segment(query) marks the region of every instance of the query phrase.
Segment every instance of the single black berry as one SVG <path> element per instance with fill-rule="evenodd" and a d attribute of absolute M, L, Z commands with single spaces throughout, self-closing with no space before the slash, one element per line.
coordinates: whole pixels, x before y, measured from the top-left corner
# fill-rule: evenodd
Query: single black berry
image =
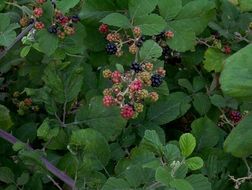
<path fill-rule="evenodd" d="M 158 87 L 162 84 L 163 80 L 163 78 L 158 74 L 154 74 L 153 76 L 152 74 L 151 80 L 152 84 L 150 85 L 153 87 Z"/>
<path fill-rule="evenodd" d="M 116 54 L 117 50 L 117 46 L 113 43 L 108 43 L 106 46 L 106 52 L 110 55 L 112 55 Z"/>
<path fill-rule="evenodd" d="M 143 70 L 141 65 L 138 63 L 134 61 L 131 65 L 131 69 L 135 71 L 137 73 L 141 72 Z"/>
<path fill-rule="evenodd" d="M 75 15 L 71 17 L 72 22 L 76 23 L 80 21 L 80 19 L 78 15 Z"/>
<path fill-rule="evenodd" d="M 53 33 L 56 34 L 57 32 L 57 27 L 58 29 L 57 25 L 53 25 L 49 27 L 48 26 L 48 31 L 49 33 Z"/>
<path fill-rule="evenodd" d="M 165 38 L 165 32 L 161 32 L 160 34 L 154 36 L 154 39 L 157 43 L 158 42 L 161 40 L 165 40 L 166 36 Z"/>
<path fill-rule="evenodd" d="M 30 19 L 29 20 L 29 25 L 34 23 L 36 21 L 32 18 Z"/>

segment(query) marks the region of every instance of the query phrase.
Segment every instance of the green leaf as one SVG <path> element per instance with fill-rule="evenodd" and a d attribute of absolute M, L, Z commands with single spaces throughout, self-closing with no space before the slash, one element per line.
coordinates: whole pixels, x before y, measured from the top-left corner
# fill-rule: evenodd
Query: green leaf
<path fill-rule="evenodd" d="M 21 185 L 21 186 L 26 184 L 29 180 L 29 174 L 25 172 L 23 173 L 22 173 L 20 177 L 17 178 L 17 185 Z"/>
<path fill-rule="evenodd" d="M 84 158 L 87 154 L 87 156 L 91 156 L 94 159 L 100 161 L 103 166 L 106 166 L 109 160 L 111 155 L 108 143 L 107 142 L 103 135 L 97 131 L 89 128 L 90 129 L 82 129 L 74 131 L 73 132 L 70 139 L 70 145 L 78 147 L 82 149 L 84 153 Z"/>
<path fill-rule="evenodd" d="M 182 52 L 193 49 L 196 43 L 196 38 L 195 33 L 192 29 L 188 28 L 188 26 L 182 22 L 178 21 L 175 21 L 169 22 L 167 29 L 171 30 L 174 34 L 174 37 L 171 39 L 167 41 L 167 43 L 169 46 L 171 48 L 177 51 Z"/>
<path fill-rule="evenodd" d="M 59 38 L 56 36 L 47 32 L 48 31 L 44 29 L 39 31 L 38 31 L 36 35 L 36 36 L 38 40 L 39 47 L 42 52 L 49 56 L 53 54 L 56 50 L 58 48 Z"/>
<path fill-rule="evenodd" d="M 110 177 L 107 181 L 102 188 L 102 190 L 126 190 L 130 189 L 130 185 L 123 179 L 120 178 Z"/>
<path fill-rule="evenodd" d="M 5 31 L 10 24 L 10 18 L 7 14 L 1 13 L 0 16 L 1 17 L 0 24 L 0 31 L 3 32 Z"/>
<path fill-rule="evenodd" d="M 252 11 L 252 0 L 239 0 L 240 8 L 242 12 L 251 11 Z"/>
<path fill-rule="evenodd" d="M 11 171 L 12 170 L 6 167 L 0 167 L 0 181 L 1 181 L 8 184 L 13 183 L 15 182 L 15 178 L 13 172 Z"/>
<path fill-rule="evenodd" d="M 180 159 L 181 158 L 181 154 L 179 149 L 176 145 L 172 144 L 167 144 L 167 145 L 163 147 L 163 152 L 164 156 L 168 162 L 169 163 L 173 163 L 171 162 L 176 161 Z"/>
<path fill-rule="evenodd" d="M 208 48 L 208 49 L 205 53 L 205 61 L 203 62 L 204 66 L 205 69 L 209 72 L 213 71 L 218 72 L 220 72 L 221 71 L 223 67 L 223 63 L 225 59 L 227 56 L 220 51 L 220 50 L 213 48 Z"/>
<path fill-rule="evenodd" d="M 11 32 L 0 32 L 0 45 L 2 46 L 6 46 L 6 47 L 8 46 L 13 42 L 16 37 L 16 33 L 13 31 L 9 31 Z"/>
<path fill-rule="evenodd" d="M 52 139 L 52 138 L 57 136 L 59 132 L 60 128 L 58 121 L 54 120 L 49 120 L 47 117 L 40 126 L 37 131 L 37 136 L 41 139 L 45 139 L 43 140 L 48 141 Z"/>
<path fill-rule="evenodd" d="M 17 187 L 14 185 L 9 185 L 8 187 L 3 190 L 17 190 Z"/>
<path fill-rule="evenodd" d="M 31 49 L 31 46 L 26 46 L 23 48 L 22 49 L 20 53 L 20 56 L 23 58 L 27 56 Z"/>
<path fill-rule="evenodd" d="M 186 133 L 182 135 L 179 140 L 179 143 L 182 155 L 185 157 L 187 157 L 191 155 L 194 150 L 196 146 L 196 141 L 195 137 L 191 134 L 190 133 Z"/>
<path fill-rule="evenodd" d="M 160 155 L 161 155 L 161 150 L 163 145 L 162 144 L 157 133 L 155 132 L 157 131 L 151 130 L 146 130 L 145 133 L 142 143 L 145 146 L 151 151 L 156 153 Z"/>
<path fill-rule="evenodd" d="M 204 93 L 200 93 L 202 92 L 198 93 L 194 95 L 193 96 L 193 105 L 195 109 L 200 115 L 204 115 L 208 112 L 211 107 L 211 103 L 209 97 Z"/>
<path fill-rule="evenodd" d="M 155 176 L 156 181 L 161 183 L 167 186 L 169 186 L 169 184 L 173 179 L 171 175 L 171 173 L 168 169 L 168 168 L 160 166 L 161 167 L 158 167 L 156 171 Z"/>
<path fill-rule="evenodd" d="M 131 25 L 129 20 L 126 16 L 119 13 L 112 13 L 108 15 L 99 22 L 101 22 L 109 25 L 116 26 L 122 28 L 129 28 Z"/>
<path fill-rule="evenodd" d="M 102 101 L 102 97 L 95 97 L 91 99 L 89 106 L 85 106 L 80 109 L 77 113 L 76 118 L 76 122 L 83 123 L 89 126 L 90 127 L 95 129 L 104 135 L 106 138 L 111 139 L 115 139 L 121 132 L 123 128 L 126 124 L 126 120 L 125 120 L 121 118 L 119 109 L 116 107 L 109 108 L 109 109 L 103 106 Z"/>
<path fill-rule="evenodd" d="M 131 18 L 134 18 L 140 16 L 146 15 L 150 13 L 154 10 L 158 3 L 158 0 L 129 0 L 129 11 Z"/>
<path fill-rule="evenodd" d="M 64 155 L 59 161 L 57 165 L 61 170 L 66 172 L 67 174 L 71 176 L 75 176 L 77 169 L 78 171 L 78 166 L 79 162 L 77 158 L 75 158 L 77 157 L 71 154 L 72 153 L 68 153 Z"/>
<path fill-rule="evenodd" d="M 203 167 L 204 163 L 204 161 L 199 157 L 194 157 L 190 158 L 185 161 L 187 166 L 190 170 L 197 170 Z"/>
<path fill-rule="evenodd" d="M 194 189 L 190 183 L 186 180 L 182 179 L 174 179 L 174 180 L 170 182 L 170 186 L 174 188 L 176 188 L 176 190 L 194 190 Z"/>
<path fill-rule="evenodd" d="M 158 15 L 156 14 L 149 14 L 151 15 L 147 15 L 135 18 L 135 20 L 134 25 L 140 27 L 143 35 L 148 35 L 150 36 L 158 34 L 164 30 L 166 26 L 166 23 L 164 19 Z"/>
<path fill-rule="evenodd" d="M 189 2 L 182 8 L 182 9 L 179 14 L 176 18 L 177 19 L 191 18 L 200 16 L 211 9 L 215 8 L 215 3 L 211 1 L 207 0 L 194 0 Z"/>
<path fill-rule="evenodd" d="M 0 129 L 8 130 L 13 124 L 11 120 L 11 118 L 9 112 L 9 111 L 5 106 L 1 105 L 0 105 Z"/>
<path fill-rule="evenodd" d="M 190 102 L 191 100 L 189 96 L 184 93 L 180 92 L 170 94 L 165 100 L 163 100 L 151 105 L 149 109 L 148 108 L 147 117 L 148 121 L 151 121 L 160 125 L 162 125 L 170 122 L 185 114 L 190 108 Z"/>
<path fill-rule="evenodd" d="M 182 8 L 182 0 L 159 0 L 158 7 L 159 7 L 160 15 L 166 20 L 170 20 L 175 18 Z"/>
<path fill-rule="evenodd" d="M 231 153 L 233 156 L 241 158 L 244 158 L 252 154 L 252 127 L 251 129 L 252 115 L 250 114 L 249 114 L 233 129 L 226 139 L 224 143 L 224 148 L 225 152 Z"/>
<path fill-rule="evenodd" d="M 159 58 L 162 54 L 162 49 L 157 43 L 152 40 L 147 40 L 147 41 L 143 43 L 143 47 L 140 50 L 140 59 L 143 61 L 153 61 L 158 59 L 156 58 Z"/>
<path fill-rule="evenodd" d="M 187 177 L 186 178 L 186 179 L 192 186 L 194 190 L 212 190 L 211 183 L 209 182 L 207 177 L 206 177 L 201 174 L 193 174 Z"/>
<path fill-rule="evenodd" d="M 252 99 L 252 67 L 251 62 L 252 56 L 251 51 L 252 53 L 252 44 L 250 44 L 245 47 L 234 54 L 230 57 L 225 60 L 225 63 L 224 68 L 221 74 L 220 80 L 221 86 L 222 91 L 227 95 L 238 99 L 241 100 L 251 101 Z"/>
<path fill-rule="evenodd" d="M 61 10 L 63 13 L 67 13 L 70 9 L 75 7 L 80 1 L 81 0 L 70 0 L 72 1 L 66 0 L 60 0 L 62 1 L 57 1 L 57 9 Z"/>
<path fill-rule="evenodd" d="M 84 6 L 83 6 L 81 11 L 79 15 L 82 19 L 92 18 L 96 19 L 100 19 L 107 15 L 108 14 L 116 11 L 116 7 L 114 1 L 108 0 L 102 0 L 104 1 L 98 0 L 88 0 L 90 1 L 86 1 Z"/>
<path fill-rule="evenodd" d="M 186 88 L 188 91 L 188 92 L 192 93 L 193 91 L 193 87 L 189 80 L 187 79 L 179 79 L 178 82 L 178 84 L 182 87 Z"/>
<path fill-rule="evenodd" d="M 195 119 L 191 125 L 192 130 L 192 134 L 196 137 L 198 149 L 208 148 L 213 147 L 218 143 L 220 137 L 220 133 L 218 128 L 214 122 L 208 118 L 206 117 L 202 118 L 200 118 L 196 120 Z"/>

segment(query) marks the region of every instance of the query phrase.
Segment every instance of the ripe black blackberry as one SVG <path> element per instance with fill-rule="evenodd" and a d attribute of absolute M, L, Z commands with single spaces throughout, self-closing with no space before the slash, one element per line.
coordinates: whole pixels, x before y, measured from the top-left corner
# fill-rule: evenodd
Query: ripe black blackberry
<path fill-rule="evenodd" d="M 75 15 L 71 17 L 72 22 L 76 23 L 80 21 L 80 19 L 78 15 Z"/>
<path fill-rule="evenodd" d="M 58 30 L 58 26 L 56 25 L 50 25 L 52 26 L 48 27 L 48 32 L 51 33 L 56 34 Z"/>
<path fill-rule="evenodd" d="M 162 41 L 160 40 L 165 40 L 166 39 L 165 34 L 165 32 L 161 32 L 160 34 L 154 36 L 153 39 L 157 42 Z"/>
<path fill-rule="evenodd" d="M 146 37 L 142 36 L 135 42 L 136 46 L 140 48 L 143 44 L 144 40 L 145 42 L 145 38 Z"/>
<path fill-rule="evenodd" d="M 132 61 L 131 68 L 133 70 L 137 73 L 141 72 L 143 70 L 142 66 L 138 63 L 134 61 L 133 63 Z"/>
<path fill-rule="evenodd" d="M 108 43 L 106 46 L 106 51 L 109 55 L 113 55 L 116 54 L 117 50 L 117 48 L 116 44 L 112 43 Z"/>
<path fill-rule="evenodd" d="M 153 87 L 158 87 L 162 84 L 163 80 L 163 78 L 158 74 L 154 74 L 153 76 L 152 74 L 151 80 L 152 84 L 150 85 Z"/>

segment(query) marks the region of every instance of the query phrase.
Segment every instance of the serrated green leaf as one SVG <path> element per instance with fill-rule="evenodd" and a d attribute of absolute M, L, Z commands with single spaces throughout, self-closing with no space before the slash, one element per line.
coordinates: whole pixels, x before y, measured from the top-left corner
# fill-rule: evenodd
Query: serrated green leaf
<path fill-rule="evenodd" d="M 166 99 L 156 103 L 156 104 L 151 105 L 148 111 L 147 116 L 148 121 L 151 121 L 160 125 L 162 125 L 170 122 L 183 115 L 190 109 L 191 105 L 189 104 L 191 100 L 189 96 L 188 96 L 184 93 L 180 92 L 176 92 L 169 95 Z"/>
<path fill-rule="evenodd" d="M 230 153 L 236 157 L 243 158 L 244 158 L 252 154 L 252 127 L 251 129 L 252 115 L 250 114 L 249 114 L 233 129 L 226 139 L 224 143 L 224 151 Z"/>
<path fill-rule="evenodd" d="M 160 16 L 156 14 L 151 14 L 149 15 L 142 16 L 140 17 L 136 17 L 134 21 L 134 25 L 140 27 L 143 35 L 150 35 L 150 36 L 158 34 L 164 30 L 166 26 L 166 23 L 164 19 Z"/>
<path fill-rule="evenodd" d="M 163 146 L 156 131 L 152 130 L 147 130 L 146 129 L 145 134 L 143 138 L 142 144 L 145 146 L 151 151 L 161 155 L 162 147 Z"/>
<path fill-rule="evenodd" d="M 252 0 L 239 0 L 239 4 L 241 9 L 241 11 L 245 12 L 248 11 L 252 11 Z"/>
<path fill-rule="evenodd" d="M 90 127 L 95 129 L 103 134 L 106 138 L 111 139 L 115 139 L 121 132 L 123 128 L 126 124 L 126 122 L 120 115 L 118 108 L 114 107 L 109 109 L 103 106 L 101 97 L 95 97 L 91 99 L 89 106 L 85 106 L 80 109 L 77 113 L 76 118 L 76 122 L 82 123 L 87 125 Z"/>
<path fill-rule="evenodd" d="M 9 112 L 9 111 L 5 106 L 1 105 L 0 105 L 0 129 L 8 130 L 13 124 L 11 120 L 11 118 Z"/>
<path fill-rule="evenodd" d="M 70 0 L 72 1 L 66 0 L 60 0 L 62 1 L 57 1 L 57 8 L 63 12 L 64 13 L 68 12 L 71 8 L 75 7 L 80 1 L 81 0 Z"/>
<path fill-rule="evenodd" d="M 185 24 L 184 24 L 178 20 L 179 21 L 173 21 L 168 23 L 167 29 L 173 32 L 174 33 L 174 37 L 171 39 L 167 40 L 167 45 L 168 43 L 169 47 L 177 51 L 182 52 L 193 49 L 196 43 L 196 39 L 195 32 L 191 29 Z"/>
<path fill-rule="evenodd" d="M 162 54 L 162 49 L 157 43 L 152 40 L 146 40 L 148 41 L 144 42 L 143 46 L 140 50 L 140 59 L 143 61 L 150 61 L 157 60 L 157 58 L 159 58 Z"/>
<path fill-rule="evenodd" d="M 193 97 L 193 105 L 196 110 L 200 115 L 204 115 L 207 114 L 211 107 L 211 103 L 208 96 L 205 94 L 200 92 L 200 93 L 195 94 Z"/>
<path fill-rule="evenodd" d="M 152 12 L 155 8 L 158 2 L 158 0 L 130 0 L 129 3 L 129 11 L 131 18 L 134 18 L 140 16 L 146 15 Z"/>
<path fill-rule="evenodd" d="M 122 28 L 130 28 L 131 25 L 129 20 L 126 16 L 119 13 L 112 13 L 108 15 L 99 22 L 101 22 L 109 25 L 116 26 Z"/>
<path fill-rule="evenodd" d="M 201 174 L 193 174 L 187 177 L 186 178 L 187 181 L 191 184 L 194 189 L 195 190 L 212 190 L 211 183 L 207 180 L 209 179 Z"/>
<path fill-rule="evenodd" d="M 190 133 L 186 133 L 182 135 L 179 140 L 180 149 L 183 156 L 186 157 L 190 156 L 194 150 L 196 146 L 196 141 L 195 137 L 191 134 Z"/>
<path fill-rule="evenodd" d="M 187 180 L 181 179 L 174 179 L 174 180 L 170 182 L 170 186 L 176 188 L 176 190 L 194 190 L 192 186 Z"/>
<path fill-rule="evenodd" d="M 0 181 L 8 184 L 16 182 L 15 181 L 14 174 L 11 170 L 10 168 L 6 167 L 0 167 Z"/>
<path fill-rule="evenodd" d="M 176 161 L 180 159 L 181 158 L 181 154 L 179 149 L 176 145 L 172 144 L 167 144 L 167 145 L 163 147 L 163 152 L 164 156 L 168 162 L 169 163 L 173 163 L 171 162 Z"/>
<path fill-rule="evenodd" d="M 252 44 L 250 44 L 240 50 L 225 60 L 224 68 L 221 74 L 220 80 L 221 86 L 222 91 L 227 95 L 236 98 L 240 100 L 251 101 L 252 99 L 252 71 L 251 58 Z"/>
<path fill-rule="evenodd" d="M 215 123 L 213 121 L 206 117 L 205 117 L 194 120 L 193 123 L 191 125 L 192 130 L 192 134 L 194 135 L 197 140 L 197 145 L 198 149 L 208 148 L 213 147 L 218 143 L 220 137 L 219 130 Z"/>
<path fill-rule="evenodd" d="M 107 142 L 103 135 L 97 131 L 89 128 L 90 129 L 82 129 L 74 131 L 73 132 L 70 139 L 70 144 L 71 146 L 75 146 L 81 148 L 84 153 L 84 159 L 86 155 L 87 156 L 96 160 L 100 162 L 104 166 L 106 166 L 109 160 L 111 155 L 108 143 Z"/>
<path fill-rule="evenodd" d="M 169 186 L 169 184 L 173 179 L 171 175 L 171 173 L 168 169 L 168 168 L 160 166 L 161 167 L 158 167 L 156 171 L 155 176 L 156 181 L 157 181 L 167 186 Z"/>
<path fill-rule="evenodd" d="M 40 50 L 47 55 L 50 56 L 55 52 L 58 47 L 59 40 L 57 36 L 54 35 L 49 33 L 50 32 L 46 32 L 48 31 L 44 29 L 42 30 L 40 30 L 36 35 L 38 42 Z"/>
<path fill-rule="evenodd" d="M 21 186 L 26 184 L 29 180 L 29 174 L 25 172 L 23 173 L 22 173 L 20 177 L 17 178 L 17 185 L 21 185 Z"/>
<path fill-rule="evenodd" d="M 192 157 L 190 158 L 185 161 L 187 166 L 190 170 L 197 170 L 203 167 L 204 163 L 204 161 L 199 157 Z"/>
<path fill-rule="evenodd" d="M 170 20 L 175 18 L 182 8 L 182 0 L 159 0 L 158 6 L 160 11 L 160 15 L 166 20 Z"/>
<path fill-rule="evenodd" d="M 102 190 L 126 190 L 130 189 L 130 185 L 123 179 L 120 178 L 110 177 L 107 181 L 102 188 Z"/>
<path fill-rule="evenodd" d="M 209 72 L 213 71 L 218 72 L 220 72 L 222 70 L 224 61 L 227 56 L 220 51 L 220 50 L 213 48 L 208 48 L 208 49 L 205 53 L 205 61 L 203 62 L 204 66 L 205 69 Z"/>

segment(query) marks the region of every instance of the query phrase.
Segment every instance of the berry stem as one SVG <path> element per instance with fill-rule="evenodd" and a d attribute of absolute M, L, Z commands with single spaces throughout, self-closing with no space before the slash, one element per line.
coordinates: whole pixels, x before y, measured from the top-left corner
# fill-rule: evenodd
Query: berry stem
<path fill-rule="evenodd" d="M 41 160 L 47 169 L 49 171 L 62 181 L 73 189 L 75 188 L 75 181 L 70 177 L 62 171 L 57 168 L 46 159 L 44 157 L 40 157 Z M 14 144 L 21 141 L 19 140 L 11 134 L 4 131 L 0 129 L 0 138 L 1 138 L 7 141 L 12 144 Z M 33 149 L 29 146 L 26 147 L 33 151 Z"/>

